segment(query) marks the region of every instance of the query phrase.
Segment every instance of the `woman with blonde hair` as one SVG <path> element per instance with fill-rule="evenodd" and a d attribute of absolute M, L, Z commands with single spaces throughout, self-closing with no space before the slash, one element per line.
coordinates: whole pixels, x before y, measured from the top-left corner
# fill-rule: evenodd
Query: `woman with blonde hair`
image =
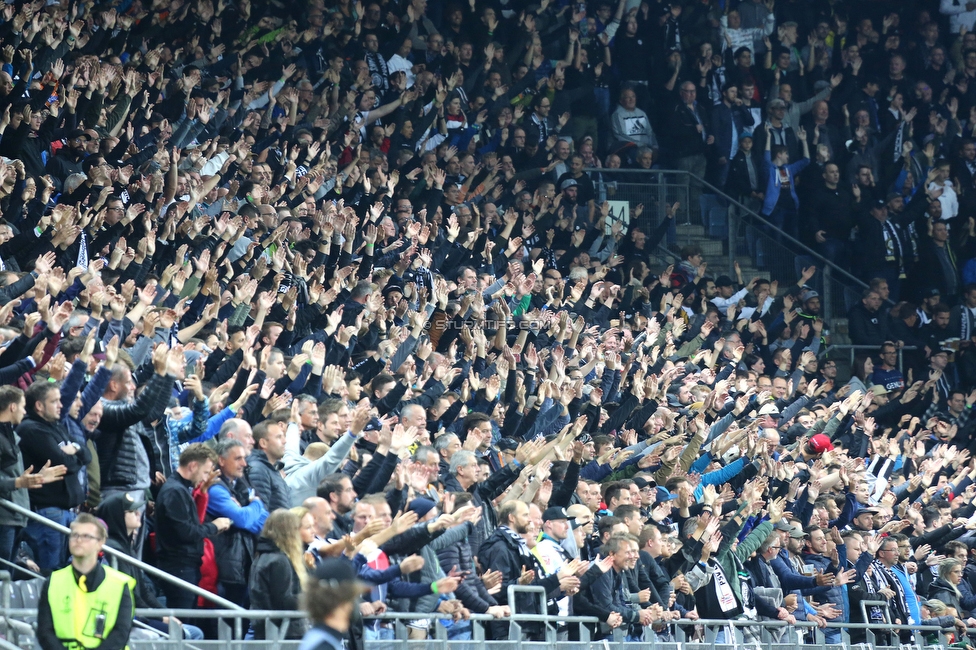
<path fill-rule="evenodd" d="M 947 558 L 940 562 L 938 570 L 938 577 L 929 588 L 929 598 L 939 600 L 947 606 L 955 610 L 955 615 L 960 618 L 964 618 L 969 615 L 960 603 L 962 595 L 958 587 L 963 577 L 964 566 L 962 562 L 954 558 Z"/>
<path fill-rule="evenodd" d="M 314 517 L 306 507 L 302 506 L 297 506 L 290 509 L 290 512 L 296 515 L 299 520 L 299 532 L 302 545 L 303 555 L 303 561 L 308 570 L 314 569 L 318 561 L 319 557 L 315 550 L 311 545 L 315 540 L 315 526 Z"/>
<path fill-rule="evenodd" d="M 251 570 L 249 584 L 251 610 L 295 610 L 299 608 L 299 600 L 307 574 L 306 567 L 303 561 L 303 548 L 300 530 L 301 520 L 294 512 L 287 510 L 276 510 L 269 515 L 256 546 L 256 554 Z M 300 639 L 306 631 L 305 622 L 299 619 L 291 619 L 284 639 Z M 266 639 L 265 620 L 251 620 L 251 632 L 254 639 Z M 274 624 L 280 626 L 284 624 L 284 620 L 273 620 Z"/>

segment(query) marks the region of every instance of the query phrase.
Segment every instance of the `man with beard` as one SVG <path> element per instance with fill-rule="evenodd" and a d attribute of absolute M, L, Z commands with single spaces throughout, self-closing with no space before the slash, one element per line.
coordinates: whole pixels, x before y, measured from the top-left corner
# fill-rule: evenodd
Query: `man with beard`
<path fill-rule="evenodd" d="M 478 555 L 481 564 L 503 573 L 502 587 L 496 598 L 500 605 L 507 605 L 519 613 L 542 614 L 537 594 L 527 593 L 516 594 L 516 603 L 508 603 L 508 586 L 518 584 L 526 584 L 543 587 L 547 593 L 563 593 L 568 596 L 575 594 L 581 582 L 574 574 L 577 567 L 570 562 L 550 576 L 542 578 L 542 570 L 522 537 L 528 532 L 530 524 L 529 507 L 521 501 L 508 501 L 501 506 L 498 516 L 499 525 L 480 547 Z M 544 636 L 543 626 L 538 623 L 526 623 L 522 625 L 523 637 L 533 640 L 542 640 Z M 508 638 L 509 622 L 491 623 L 489 628 L 494 639 Z"/>
<path fill-rule="evenodd" d="M 68 133 L 65 146 L 60 149 L 57 154 L 49 159 L 46 166 L 46 172 L 63 183 L 68 176 L 77 173 L 83 173 L 82 162 L 86 155 L 86 144 L 90 138 L 83 129 L 75 129 Z"/>
<path fill-rule="evenodd" d="M 831 603 L 836 613 L 833 617 L 826 617 L 829 622 L 846 622 L 844 615 L 844 593 L 845 585 L 856 579 L 857 572 L 853 569 L 843 570 L 843 564 L 836 564 L 829 556 L 828 541 L 825 533 L 821 528 L 814 526 L 809 526 L 803 530 L 806 534 L 804 551 L 801 562 L 805 565 L 813 565 L 815 569 L 822 573 L 835 573 L 836 578 L 833 585 L 817 600 Z M 836 546 L 838 563 L 841 557 L 846 557 L 846 549 L 837 528 L 830 529 L 831 539 Z M 839 627 L 825 630 L 825 638 L 835 640 L 827 642 L 838 643 L 841 635 Z"/>
<path fill-rule="evenodd" d="M 943 341 L 952 337 L 951 331 L 949 327 L 951 310 L 949 306 L 941 302 L 932 307 L 931 321 L 920 329 L 920 335 L 926 342 L 926 346 L 930 352 L 941 348 Z"/>

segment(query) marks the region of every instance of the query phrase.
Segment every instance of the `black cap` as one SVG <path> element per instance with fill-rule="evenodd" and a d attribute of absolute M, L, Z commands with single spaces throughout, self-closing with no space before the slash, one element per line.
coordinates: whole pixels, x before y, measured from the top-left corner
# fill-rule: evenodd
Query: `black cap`
<path fill-rule="evenodd" d="M 725 275 L 722 275 L 715 279 L 715 287 L 730 287 L 734 286 L 733 280 L 729 276 Z"/>
<path fill-rule="evenodd" d="M 871 209 L 885 209 L 887 205 L 883 199 L 879 199 L 871 203 Z"/>
<path fill-rule="evenodd" d="M 342 559 L 326 557 L 322 560 L 316 568 L 313 575 L 318 580 L 327 582 L 336 586 L 342 583 L 351 583 L 358 582 L 357 574 L 351 562 Z"/>
<path fill-rule="evenodd" d="M 70 140 L 79 138 L 83 138 L 86 140 L 90 140 L 90 136 L 86 132 L 85 130 L 76 128 L 71 130 L 67 135 L 67 139 Z"/>
<path fill-rule="evenodd" d="M 565 508 L 561 507 L 549 507 L 544 512 L 542 516 L 542 521 L 563 520 L 569 520 L 576 519 L 569 516 Z"/>
<path fill-rule="evenodd" d="M 518 442 L 511 438 L 506 437 L 499 440 L 497 444 L 498 449 L 502 451 L 513 451 L 517 450 L 518 446 Z"/>

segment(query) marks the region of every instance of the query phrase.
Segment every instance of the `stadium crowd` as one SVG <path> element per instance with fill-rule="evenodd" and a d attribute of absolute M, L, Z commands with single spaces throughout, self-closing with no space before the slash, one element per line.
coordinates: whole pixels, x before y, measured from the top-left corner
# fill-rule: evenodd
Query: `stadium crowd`
<path fill-rule="evenodd" d="M 472 638 L 471 614 L 491 615 L 488 636 L 507 639 L 512 612 L 596 616 L 591 635 L 671 638 L 677 620 L 813 621 L 836 643 L 845 623 L 873 623 L 882 642 L 922 643 L 922 633 L 883 625 L 976 626 L 976 317 L 976 1 L 852 2 L 826 0 L 564 1 L 147 0 L 15 2 L 0 7 L 0 496 L 62 525 L 91 512 L 107 526 L 107 546 L 248 608 L 297 610 L 309 575 L 326 558 L 343 558 L 368 585 L 346 637 L 350 648 L 396 633 L 385 612 L 404 612 L 411 639 L 433 635 L 433 613 L 446 614 L 450 639 Z M 849 382 L 839 377 L 811 266 L 796 278 L 712 276 L 697 246 L 683 248 L 679 264 L 663 269 L 652 256 L 682 205 L 645 230 L 610 219 L 603 177 L 618 167 L 685 170 L 709 181 L 871 286 L 847 316 L 851 340 L 875 350 L 856 358 Z M 69 538 L 11 509 L 0 508 L 0 558 L 44 574 L 68 564 Z M 137 580 L 130 600 L 136 607 L 203 608 L 213 604 L 122 560 L 103 557 Z M 525 591 L 508 600 L 511 585 L 544 587 L 546 604 Z M 182 623 L 190 637 L 214 634 L 201 619 Z M 522 623 L 525 638 L 542 638 L 542 623 Z M 778 627 L 773 636 L 802 639 L 800 628 Z M 579 638 L 580 627 L 562 622 L 560 638 Z M 747 643 L 759 643 L 759 625 L 742 627 Z M 260 640 L 269 632 L 255 619 L 247 634 Z M 294 620 L 287 637 L 300 639 L 306 627 Z M 102 646 L 124 646 L 122 631 Z"/>

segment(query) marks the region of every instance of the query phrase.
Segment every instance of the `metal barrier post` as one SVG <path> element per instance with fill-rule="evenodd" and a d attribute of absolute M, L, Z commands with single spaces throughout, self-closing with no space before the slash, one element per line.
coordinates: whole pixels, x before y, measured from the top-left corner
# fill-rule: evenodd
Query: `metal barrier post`
<path fill-rule="evenodd" d="M 867 611 L 867 607 L 878 607 L 882 609 L 883 620 L 887 625 L 891 626 L 887 601 L 871 601 L 863 600 L 859 603 L 864 621 L 870 621 Z M 874 630 L 870 627 L 865 627 L 865 641 L 872 647 L 877 646 Z"/>
<path fill-rule="evenodd" d="M 517 613 L 516 608 L 516 594 L 520 592 L 525 593 L 535 593 L 539 595 L 540 601 L 540 607 L 539 611 L 545 615 L 547 612 L 547 594 L 545 588 L 540 586 L 518 585 L 509 585 L 507 592 L 508 603 L 513 616 L 512 624 L 515 624 L 514 618 Z M 543 623 L 545 627 L 545 635 L 547 643 L 554 643 L 556 640 L 555 630 L 547 621 Z M 515 640 L 513 628 L 510 627 L 509 640 Z M 521 628 L 519 627 L 517 639 L 521 640 Z"/>
<path fill-rule="evenodd" d="M 823 293 L 821 304 L 823 311 L 823 318 L 828 323 L 832 322 L 833 316 L 832 279 L 832 268 L 826 265 L 821 271 L 823 274 L 823 285 L 822 289 Z"/>
<path fill-rule="evenodd" d="M 727 217 L 727 246 L 728 276 L 735 277 L 734 267 L 735 263 L 737 223 L 737 217 L 729 204 L 726 211 Z"/>

